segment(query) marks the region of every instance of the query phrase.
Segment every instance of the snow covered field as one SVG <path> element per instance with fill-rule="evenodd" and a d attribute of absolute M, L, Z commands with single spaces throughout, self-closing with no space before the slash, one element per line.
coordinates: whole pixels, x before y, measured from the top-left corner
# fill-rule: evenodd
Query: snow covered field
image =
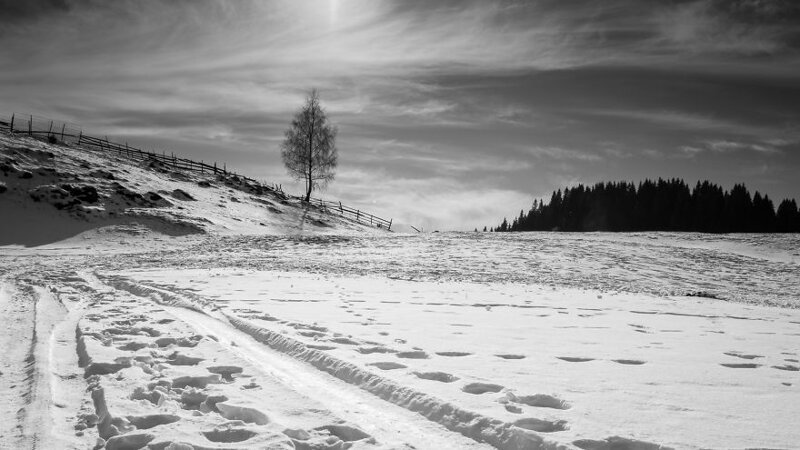
<path fill-rule="evenodd" d="M 532 449 L 645 450 L 663 448 L 795 448 L 800 439 L 800 236 L 768 235 L 505 233 L 395 234 L 361 225 L 226 174 L 197 174 L 99 151 L 48 144 L 24 137 L 2 135 L 0 139 L 0 341 L 0 448 L 115 449 Z"/>
<path fill-rule="evenodd" d="M 251 236 L 159 238 L 153 236 L 81 235 L 54 245 L 34 248 L 4 247 L 0 260 L 2 307 L 13 317 L 7 338 L 20 340 L 32 322 L 46 317 L 53 331 L 45 388 L 54 395 L 39 406 L 19 393 L 43 384 L 10 359 L 25 359 L 28 350 L 3 356 L 7 423 L 2 433 L 9 442 L 58 442 L 55 448 L 86 448 L 102 437 L 108 448 L 164 448 L 179 441 L 200 448 L 569 448 L 597 449 L 700 448 L 793 448 L 800 438 L 796 422 L 800 400 L 800 277 L 798 271 L 800 239 L 793 236 L 720 236 L 661 234 L 556 234 L 494 235 L 465 233 L 365 236 L 350 232 L 340 235 Z M 18 408 L 52 424 L 35 432 L 12 419 Z M 8 310 L 33 305 L 39 313 Z M 91 393 L 78 392 L 88 381 Z"/>

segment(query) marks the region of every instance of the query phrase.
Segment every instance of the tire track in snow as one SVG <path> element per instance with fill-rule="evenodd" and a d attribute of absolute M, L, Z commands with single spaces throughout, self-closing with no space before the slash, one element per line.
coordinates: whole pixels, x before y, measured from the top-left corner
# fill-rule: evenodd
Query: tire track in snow
<path fill-rule="evenodd" d="M 249 361 L 291 388 L 322 403 L 336 414 L 358 425 L 380 440 L 397 436 L 422 438 L 413 443 L 414 447 L 431 448 L 486 448 L 484 442 L 501 449 L 516 450 L 560 449 L 569 447 L 550 440 L 528 429 L 468 411 L 421 392 L 397 384 L 319 351 L 309 352 L 303 344 L 273 332 L 255 327 L 247 321 L 218 312 L 213 317 L 203 312 L 197 302 L 208 307 L 214 306 L 203 299 L 187 299 L 168 290 L 133 282 L 122 277 L 114 277 L 107 280 L 108 285 L 154 301 L 202 333 L 214 335 L 232 352 Z M 443 435 L 444 439 L 436 447 L 431 444 Z M 309 364 L 324 373 L 309 370 Z"/>
<path fill-rule="evenodd" d="M 172 306 L 156 300 L 162 308 L 192 327 L 200 334 L 212 335 L 229 351 L 262 370 L 263 374 L 292 390 L 323 405 L 335 415 L 354 424 L 377 439 L 380 444 L 393 448 L 488 449 L 492 447 L 448 430 L 416 413 L 391 404 L 352 385 L 320 372 L 301 361 L 267 347 L 248 334 L 233 327 L 222 317 L 216 318 L 198 311 L 196 306 L 188 309 L 178 297 L 174 303 L 182 306 Z M 153 288 L 137 285 L 127 281 L 120 283 L 111 282 L 111 286 L 148 299 L 147 291 L 157 292 Z"/>
<path fill-rule="evenodd" d="M 27 448 L 33 445 L 30 438 L 26 435 L 26 419 L 29 407 L 33 382 L 33 368 L 35 363 L 33 352 L 35 329 L 35 304 L 17 285 L 4 282 L 0 287 L 0 315 L 3 319 L 3 325 L 0 329 L 0 345 L 4 349 L 0 354 L 0 382 L 3 387 L 0 391 L 0 402 L 3 406 L 0 410 L 0 441 L 9 448 Z"/>
<path fill-rule="evenodd" d="M 41 286 L 36 286 L 31 289 L 36 302 L 36 328 L 35 343 L 33 349 L 35 361 L 32 383 L 30 412 L 26 421 L 26 431 L 32 435 L 34 448 L 83 449 L 95 441 L 88 434 L 84 437 L 75 435 L 75 416 L 84 397 L 86 385 L 80 374 L 77 362 L 75 328 L 79 319 L 83 312 L 83 305 L 77 305 L 71 309 L 67 308 L 54 293 Z"/>
<path fill-rule="evenodd" d="M 85 383 L 77 372 L 74 331 L 77 320 L 82 313 L 83 304 L 69 310 L 58 297 L 29 267 L 12 271 L 5 280 L 0 279 L 0 350 L 0 424 L 0 449 L 84 449 L 94 445 L 94 438 L 77 436 L 73 428 L 75 417 L 85 393 Z"/>
<path fill-rule="evenodd" d="M 321 403 L 336 415 L 357 425 L 386 446 L 411 444 L 416 448 L 465 449 L 486 449 L 490 447 L 453 433 L 412 413 L 367 395 L 355 387 L 312 370 L 305 364 L 266 347 L 251 336 L 217 319 L 204 314 L 182 308 L 161 305 L 169 312 L 192 326 L 200 333 L 213 335 L 230 351 L 246 360 L 274 379 L 294 390 Z"/>

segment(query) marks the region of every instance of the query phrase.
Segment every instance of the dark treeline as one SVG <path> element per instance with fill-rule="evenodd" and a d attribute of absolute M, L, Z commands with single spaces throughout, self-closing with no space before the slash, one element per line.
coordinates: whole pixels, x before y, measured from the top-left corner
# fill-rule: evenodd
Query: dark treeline
<path fill-rule="evenodd" d="M 614 182 L 598 183 L 590 187 L 581 185 L 553 192 L 549 202 L 535 201 L 527 214 L 523 211 L 510 222 L 506 219 L 492 231 L 691 231 L 720 233 L 733 232 L 800 232 L 800 215 L 795 199 L 782 200 L 776 211 L 770 198 L 757 192 L 752 196 L 743 184 L 737 184 L 729 191 L 725 191 L 719 186 L 708 181 L 698 182 L 693 189 L 680 179 L 662 180 L 655 181 L 647 180 L 636 185 L 628 182 Z"/>

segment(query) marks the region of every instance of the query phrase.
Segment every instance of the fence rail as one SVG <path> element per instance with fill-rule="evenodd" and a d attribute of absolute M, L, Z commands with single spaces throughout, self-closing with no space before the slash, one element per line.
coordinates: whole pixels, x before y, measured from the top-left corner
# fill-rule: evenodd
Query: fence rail
<path fill-rule="evenodd" d="M 172 153 L 150 151 L 112 141 L 106 136 L 102 138 L 85 134 L 81 126 L 33 115 L 22 115 L 14 113 L 10 116 L 0 115 L 0 130 L 15 134 L 25 134 L 67 144 L 97 148 L 102 151 L 115 152 L 120 156 L 136 161 L 152 161 L 174 170 L 189 171 L 234 177 L 262 188 L 285 196 L 281 185 L 257 180 L 227 169 L 225 163 L 220 168 L 216 162 L 212 164 L 179 157 Z M 310 203 L 328 212 L 337 213 L 360 223 L 391 230 L 392 219 L 388 220 L 342 204 L 343 203 L 312 198 Z M 290 196 L 297 199 L 302 199 L 302 197 Z"/>
<path fill-rule="evenodd" d="M 343 216 L 352 218 L 361 223 L 368 223 L 379 228 L 385 228 L 391 231 L 392 219 L 388 220 L 363 211 L 346 206 L 340 202 L 323 200 L 321 199 L 311 199 L 311 203 L 316 205 L 322 209 L 331 212 L 338 213 Z"/>

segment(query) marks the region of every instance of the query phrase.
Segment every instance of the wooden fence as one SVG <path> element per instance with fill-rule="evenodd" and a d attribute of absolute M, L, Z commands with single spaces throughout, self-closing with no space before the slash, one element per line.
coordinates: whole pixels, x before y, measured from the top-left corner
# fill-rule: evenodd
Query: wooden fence
<path fill-rule="evenodd" d="M 364 224 L 368 223 L 379 228 L 385 228 L 391 231 L 392 219 L 387 220 L 383 218 L 343 205 L 341 202 L 321 200 L 322 199 L 311 199 L 311 203 L 328 212 L 337 213 L 343 216 L 348 217 Z"/>
<path fill-rule="evenodd" d="M 235 177 L 242 181 L 285 196 L 281 185 L 257 180 L 228 170 L 225 163 L 220 167 L 216 162 L 212 164 L 179 157 L 172 153 L 150 151 L 111 141 L 106 136 L 102 138 L 85 134 L 80 126 L 32 115 L 19 115 L 15 113 L 9 117 L 0 115 L 0 129 L 8 132 L 43 138 L 56 142 L 100 149 L 101 151 L 114 152 L 119 156 L 136 161 L 149 161 L 157 163 L 174 170 L 187 171 Z M 345 206 L 341 203 L 312 198 L 310 203 L 327 212 L 337 213 L 360 223 L 391 230 L 392 219 L 387 220 L 360 210 Z M 295 196 L 286 196 L 298 199 L 303 198 Z"/>

